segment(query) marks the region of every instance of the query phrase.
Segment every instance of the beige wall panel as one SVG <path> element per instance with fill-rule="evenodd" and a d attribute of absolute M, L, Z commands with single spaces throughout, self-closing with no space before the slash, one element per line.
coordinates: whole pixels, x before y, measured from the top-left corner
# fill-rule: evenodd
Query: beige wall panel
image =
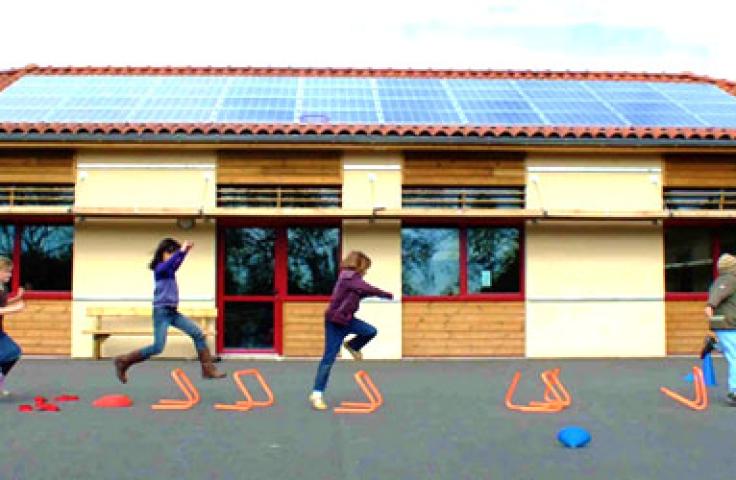
<path fill-rule="evenodd" d="M 362 250 L 372 259 L 372 266 L 364 280 L 395 295 L 392 301 L 370 298 L 362 301 L 356 316 L 373 325 L 379 330 L 378 336 L 364 348 L 365 358 L 401 358 L 402 352 L 401 253 L 400 223 L 396 221 L 387 221 L 371 223 L 364 221 L 344 221 L 342 247 L 343 255 L 352 250 Z"/>
<path fill-rule="evenodd" d="M 371 209 L 375 207 L 383 207 L 389 209 L 401 208 L 401 184 L 402 180 L 401 165 L 402 160 L 400 152 L 372 152 L 368 153 L 354 152 L 346 152 L 343 158 L 343 209 Z M 371 167 L 396 168 L 392 170 L 386 170 Z"/>
<path fill-rule="evenodd" d="M 290 302 L 284 304 L 283 311 L 283 337 L 284 341 L 283 348 L 284 356 L 306 356 L 317 357 L 322 355 L 324 347 L 324 312 L 327 308 L 328 302 Z"/>
<path fill-rule="evenodd" d="M 260 185 L 267 184 L 286 185 L 290 184 L 313 185 L 338 185 L 342 184 L 341 167 L 341 155 L 339 151 L 302 151 L 284 150 L 274 151 L 253 150 L 249 151 L 223 151 L 218 153 L 217 168 L 217 184 L 253 184 Z"/>
<path fill-rule="evenodd" d="M 403 356 L 523 356 L 525 352 L 525 323 L 524 302 L 408 302 L 403 305 Z"/>
<path fill-rule="evenodd" d="M 216 187 L 215 182 L 215 155 L 211 152 L 133 152 L 129 153 L 113 152 L 79 151 L 77 159 L 77 181 L 75 191 L 76 207 L 89 208 L 111 207 L 124 208 L 208 208 L 215 206 Z"/>
<path fill-rule="evenodd" d="M 661 176 L 661 159 L 657 156 L 612 156 L 548 155 L 532 154 L 527 157 L 527 207 L 532 209 L 541 208 L 549 211 L 561 210 L 610 211 L 616 212 L 627 211 L 661 210 L 663 206 Z M 585 170 L 590 168 L 644 169 L 649 171 L 602 172 Z M 533 171 L 540 168 L 544 169 L 557 167 L 576 170 L 563 172 Z"/>
<path fill-rule="evenodd" d="M 19 344 L 25 355 L 61 355 L 66 356 L 70 355 L 71 349 L 72 302 L 68 300 L 32 300 L 26 300 L 26 308 L 18 314 L 6 315 L 3 321 L 5 331 Z"/>
<path fill-rule="evenodd" d="M 80 332 L 93 326 L 93 319 L 86 316 L 86 308 L 93 306 L 145 306 L 151 304 L 154 286 L 152 273 L 147 266 L 159 241 L 168 236 L 183 240 L 191 240 L 196 244 L 177 273 L 182 307 L 215 307 L 216 269 L 216 249 L 215 227 L 213 223 L 197 223 L 193 230 L 180 230 L 173 219 L 166 221 L 87 220 L 77 224 L 75 233 L 73 285 L 74 297 L 72 355 L 82 357 L 92 356 L 92 338 Z M 147 339 L 133 338 L 119 348 L 124 349 L 142 343 L 151 343 Z M 105 349 L 110 349 L 123 340 L 112 337 L 104 343 Z M 171 338 L 172 348 L 175 344 L 187 339 Z"/>
<path fill-rule="evenodd" d="M 664 354 L 664 276 L 662 228 L 645 223 L 559 223 L 529 224 L 526 229 L 527 356 L 648 356 Z"/>
<path fill-rule="evenodd" d="M 528 302 L 527 307 L 527 357 L 648 357 L 665 355 L 664 322 L 664 307 L 662 302 L 601 302 Z"/>
<path fill-rule="evenodd" d="M 705 317 L 704 312 L 705 301 L 669 301 L 665 303 L 666 323 L 667 354 L 678 355 L 687 355 L 698 354 L 702 348 L 704 339 L 709 329 L 709 323 Z"/>

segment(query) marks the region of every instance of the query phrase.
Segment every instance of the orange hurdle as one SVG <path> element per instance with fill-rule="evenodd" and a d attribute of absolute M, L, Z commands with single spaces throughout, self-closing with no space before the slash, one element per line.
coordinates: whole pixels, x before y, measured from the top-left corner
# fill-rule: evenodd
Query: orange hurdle
<path fill-rule="evenodd" d="M 187 400 L 175 399 L 162 399 L 157 403 L 150 407 L 155 410 L 185 410 L 190 409 L 200 401 L 200 395 L 198 391 L 187 376 L 182 369 L 178 368 L 171 371 L 171 375 L 174 381 L 185 396 Z"/>
<path fill-rule="evenodd" d="M 693 380 L 695 391 L 695 399 L 693 400 L 688 399 L 677 393 L 665 387 L 660 387 L 660 391 L 674 400 L 694 410 L 699 411 L 707 409 L 708 405 L 708 396 L 702 369 L 694 365 L 693 370 Z"/>
<path fill-rule="evenodd" d="M 342 402 L 339 407 L 333 409 L 336 414 L 365 414 L 372 413 L 383 405 L 383 399 L 382 395 L 373 382 L 368 373 L 360 369 L 354 376 L 356 382 L 363 393 L 369 402 Z"/>
<path fill-rule="evenodd" d="M 275 401 L 273 393 L 258 369 L 247 369 L 234 372 L 232 375 L 234 381 L 239 388 L 246 400 L 242 401 L 238 401 L 234 404 L 216 404 L 214 409 L 233 411 L 248 411 L 253 408 L 258 407 L 264 408 L 272 406 Z M 266 394 L 268 399 L 264 401 L 255 401 L 240 377 L 246 375 L 253 375 L 258 381 Z"/>
<path fill-rule="evenodd" d="M 508 409 L 525 413 L 556 413 L 572 404 L 572 399 L 569 393 L 559 379 L 560 368 L 551 370 L 545 371 L 540 374 L 540 377 L 545 386 L 544 396 L 544 401 L 532 401 L 527 405 L 520 405 L 514 404 L 512 399 L 521 377 L 521 372 L 517 371 L 514 376 L 505 396 L 505 405 Z"/>

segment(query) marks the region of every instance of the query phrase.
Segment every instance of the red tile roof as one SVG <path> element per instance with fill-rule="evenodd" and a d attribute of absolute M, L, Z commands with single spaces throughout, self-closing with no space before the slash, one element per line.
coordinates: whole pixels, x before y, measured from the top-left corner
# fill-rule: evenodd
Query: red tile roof
<path fill-rule="evenodd" d="M 456 137 L 461 144 L 463 138 L 526 138 L 560 140 L 583 139 L 610 139 L 696 141 L 701 140 L 736 141 L 736 128 L 651 128 L 631 127 L 479 126 L 375 125 L 323 125 L 303 124 L 143 123 L 0 123 L 0 135 L 96 135 L 130 135 L 132 140 L 139 135 L 254 135 L 258 136 L 281 135 L 297 136 L 305 135 L 370 136 L 406 138 L 419 137 Z M 270 76 L 367 77 L 472 79 L 508 79 L 671 82 L 712 84 L 736 96 L 736 82 L 688 73 L 672 74 L 667 73 L 509 70 L 430 70 L 327 68 L 249 67 L 49 67 L 29 65 L 24 68 L 0 72 L 0 91 L 24 75 L 103 75 Z"/>

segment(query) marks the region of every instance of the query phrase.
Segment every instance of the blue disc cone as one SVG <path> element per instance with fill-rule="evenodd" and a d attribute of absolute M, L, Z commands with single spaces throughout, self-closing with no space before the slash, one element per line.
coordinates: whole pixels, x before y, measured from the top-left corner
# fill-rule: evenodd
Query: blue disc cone
<path fill-rule="evenodd" d="M 715 370 L 713 364 L 712 357 L 709 352 L 703 359 L 702 363 L 702 367 L 703 375 L 706 386 L 717 386 Z"/>

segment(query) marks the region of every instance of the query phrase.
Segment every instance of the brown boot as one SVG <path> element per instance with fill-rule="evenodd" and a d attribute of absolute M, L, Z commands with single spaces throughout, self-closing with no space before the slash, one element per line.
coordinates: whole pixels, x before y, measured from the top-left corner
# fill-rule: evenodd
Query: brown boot
<path fill-rule="evenodd" d="M 213 360 L 209 350 L 206 346 L 204 349 L 198 351 L 199 360 L 201 364 L 202 368 L 202 378 L 209 378 L 213 379 L 218 378 L 225 378 L 227 374 L 218 372 L 217 369 L 213 363 Z"/>
<path fill-rule="evenodd" d="M 114 362 L 117 378 L 123 383 L 127 383 L 127 376 L 126 372 L 131 365 L 144 361 L 145 359 L 141 354 L 140 350 L 136 350 L 125 355 L 115 357 Z"/>

